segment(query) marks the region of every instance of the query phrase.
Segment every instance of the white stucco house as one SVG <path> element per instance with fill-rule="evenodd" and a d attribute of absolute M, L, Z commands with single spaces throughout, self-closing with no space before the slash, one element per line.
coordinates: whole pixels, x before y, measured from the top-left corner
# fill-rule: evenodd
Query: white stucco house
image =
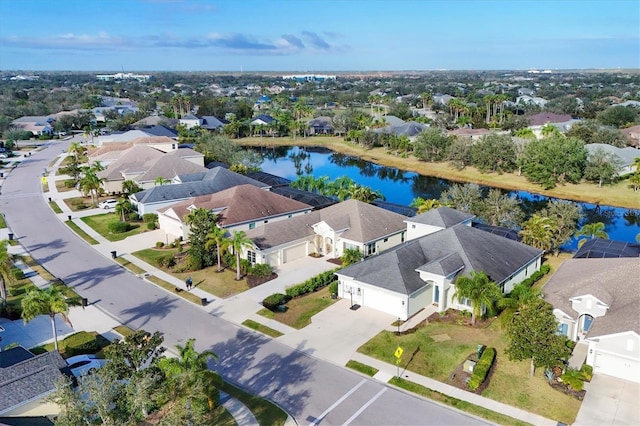
<path fill-rule="evenodd" d="M 454 299 L 455 281 L 459 276 L 468 275 L 471 271 L 485 272 L 492 281 L 496 283 L 505 294 L 511 291 L 515 285 L 531 275 L 540 268 L 542 251 L 513 240 L 471 227 L 472 216 L 446 207 L 442 207 L 405 220 L 407 241 L 380 254 L 345 268 L 336 273 L 339 279 L 338 292 L 340 297 L 350 298 L 353 303 L 379 310 L 405 320 L 430 305 L 436 305 L 441 312 L 449 309 L 470 310 L 470 301 Z"/>
<path fill-rule="evenodd" d="M 248 184 L 244 184 L 211 194 L 191 198 L 177 203 L 158 211 L 159 228 L 167 233 L 169 241 L 182 236 L 183 240 L 188 240 L 190 229 L 185 218 L 191 211 L 197 208 L 202 208 L 210 210 L 216 214 L 218 226 L 226 230 L 230 233 L 234 231 L 248 231 L 267 224 L 284 220 L 307 214 L 312 210 L 311 206 L 259 188 Z"/>
<path fill-rule="evenodd" d="M 600 373 L 640 383 L 640 260 L 636 257 L 626 258 L 582 258 L 566 260 L 543 288 L 544 299 L 553 305 L 556 318 L 558 322 L 558 332 L 577 342 L 574 355 L 582 345 L 584 357 L 580 361 L 592 366 L 595 373 Z"/>
<path fill-rule="evenodd" d="M 356 200 L 348 200 L 322 209 L 313 211 L 301 217 L 295 217 L 287 221 L 272 223 L 247 231 L 247 237 L 253 241 L 253 247 L 245 250 L 242 256 L 258 263 L 268 263 L 274 267 L 311 254 L 318 254 L 330 258 L 340 258 L 346 248 L 359 249 L 365 257 L 377 254 L 402 242 L 405 238 L 405 216 Z"/>

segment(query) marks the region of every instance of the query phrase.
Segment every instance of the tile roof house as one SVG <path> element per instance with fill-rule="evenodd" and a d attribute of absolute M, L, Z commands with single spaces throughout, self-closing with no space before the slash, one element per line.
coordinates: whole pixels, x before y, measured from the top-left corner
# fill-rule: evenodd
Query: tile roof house
<path fill-rule="evenodd" d="M 131 130 L 124 132 L 116 132 L 94 138 L 94 143 L 99 147 L 109 143 L 129 142 L 146 138 L 160 137 L 172 141 L 167 143 L 177 144 L 176 137 L 170 129 L 164 128 L 163 126 L 159 126 L 154 130 L 149 131 L 142 129 Z M 158 135 L 153 133 L 165 133 Z M 166 130 L 160 130 L 159 128 L 162 128 Z"/>
<path fill-rule="evenodd" d="M 60 369 L 66 367 L 66 363 L 57 351 L 47 352 L 36 356 L 20 346 L 0 352 L 0 416 L 15 416 L 54 415 L 59 413 L 59 407 L 55 404 L 49 402 L 44 399 L 55 390 L 55 383 L 62 375 Z"/>
<path fill-rule="evenodd" d="M 103 186 L 106 193 L 122 193 L 122 183 L 126 180 L 133 180 L 141 189 L 147 189 L 156 185 L 156 179 L 161 178 L 169 181 L 178 175 L 185 173 L 192 173 L 208 169 L 204 168 L 204 155 L 188 148 L 178 149 L 166 153 L 145 145 L 136 145 L 122 152 L 118 159 L 109 164 L 106 169 L 97 173 L 98 177 L 104 179 Z"/>
<path fill-rule="evenodd" d="M 339 280 L 338 293 L 340 297 L 351 298 L 352 303 L 373 308 L 405 320 L 426 307 L 435 304 L 441 312 L 450 308 L 468 310 L 470 306 L 467 300 L 454 300 L 455 281 L 460 275 L 468 276 L 471 271 L 484 272 L 498 285 L 503 293 L 509 293 L 514 285 L 528 277 L 540 268 L 542 251 L 520 243 L 471 227 L 472 216 L 449 208 L 439 208 L 405 220 L 407 224 L 407 241 L 380 254 L 349 266 L 337 272 Z"/>
<path fill-rule="evenodd" d="M 313 253 L 321 254 L 329 258 L 341 257 L 345 248 L 359 249 L 366 257 L 375 254 L 401 243 L 405 237 L 405 226 L 403 221 L 406 217 L 357 200 L 348 200 L 286 221 L 273 223 L 248 231 L 246 236 L 253 241 L 254 247 L 244 251 L 244 256 L 255 260 L 259 263 L 267 263 L 273 266 L 280 265 Z"/>
<path fill-rule="evenodd" d="M 235 231 L 247 231 L 266 224 L 292 218 L 309 213 L 313 208 L 303 203 L 264 190 L 252 185 L 244 184 L 211 194 L 191 198 L 162 209 L 158 210 L 159 227 L 174 239 L 180 237 L 186 240 L 189 236 L 189 227 L 185 221 L 185 216 L 195 208 L 204 208 L 212 211 L 218 216 L 218 226 L 230 232 Z"/>
<path fill-rule="evenodd" d="M 177 149 L 179 146 L 175 140 L 165 137 L 142 137 L 125 142 L 110 142 L 97 147 L 88 147 L 88 154 L 89 164 L 99 160 L 103 166 L 107 166 L 122 156 L 125 151 L 134 146 L 144 145 L 165 153 Z"/>
<path fill-rule="evenodd" d="M 574 350 L 574 357 L 578 351 L 583 355 L 578 364 L 585 362 L 593 367 L 595 373 L 605 374 L 640 383 L 640 317 L 638 309 L 640 305 L 640 263 L 637 258 L 591 258 L 589 259 L 568 259 L 558 269 L 543 288 L 544 299 L 554 306 L 554 314 L 559 323 L 558 332 L 579 343 Z"/>
<path fill-rule="evenodd" d="M 12 121 L 9 127 L 13 128 L 31 132 L 35 136 L 39 136 L 43 134 L 53 134 L 54 129 L 52 124 L 54 120 L 48 116 L 24 116 L 19 118 Z"/>
<path fill-rule="evenodd" d="M 132 195 L 128 198 L 137 208 L 140 215 L 156 212 L 158 210 L 184 200 L 199 196 L 211 194 L 239 185 L 246 184 L 255 186 L 267 191 L 270 187 L 260 182 L 222 167 L 217 167 L 203 172 L 191 173 L 177 176 L 172 180 L 171 184 L 156 186 Z"/>
<path fill-rule="evenodd" d="M 609 144 L 599 143 L 595 143 L 593 144 L 586 144 L 585 147 L 590 155 L 599 150 L 601 150 L 607 153 L 615 155 L 621 160 L 620 168 L 618 171 L 618 176 L 622 176 L 636 172 L 636 166 L 633 164 L 636 158 L 640 157 L 640 153 L 637 149 L 630 147 L 619 148 Z"/>

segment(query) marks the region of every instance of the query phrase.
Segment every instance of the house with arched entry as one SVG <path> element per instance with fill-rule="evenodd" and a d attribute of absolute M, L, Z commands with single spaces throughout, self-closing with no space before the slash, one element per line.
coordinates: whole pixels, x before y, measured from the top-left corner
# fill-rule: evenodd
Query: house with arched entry
<path fill-rule="evenodd" d="M 253 247 L 245 250 L 242 256 L 258 263 L 265 263 L 276 266 L 310 255 L 317 255 L 333 258 L 340 258 L 346 249 L 358 249 L 366 257 L 379 253 L 403 242 L 405 238 L 405 216 L 356 200 L 348 200 L 337 204 L 280 222 L 269 223 L 263 226 L 247 231 L 247 237 L 253 241 Z"/>

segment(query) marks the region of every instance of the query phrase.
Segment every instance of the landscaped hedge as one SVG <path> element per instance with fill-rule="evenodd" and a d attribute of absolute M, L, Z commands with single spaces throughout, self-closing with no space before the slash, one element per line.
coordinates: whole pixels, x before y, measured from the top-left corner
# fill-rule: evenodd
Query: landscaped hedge
<path fill-rule="evenodd" d="M 118 233 L 122 233 L 127 232 L 131 229 L 131 225 L 127 222 L 123 222 L 117 221 L 119 222 L 113 222 L 108 224 L 108 228 L 109 232 L 117 234 Z"/>
<path fill-rule="evenodd" d="M 495 359 L 496 354 L 496 350 L 493 348 L 486 348 L 483 352 L 479 360 L 475 366 L 472 374 L 467 384 L 468 388 L 473 391 L 477 390 L 480 386 L 486 379 Z"/>
<path fill-rule="evenodd" d="M 540 280 L 542 277 L 550 272 L 550 266 L 548 265 L 542 265 L 539 271 L 535 271 L 531 276 L 523 280 L 522 283 L 529 287 L 533 286 L 536 282 Z"/>
<path fill-rule="evenodd" d="M 263 306 L 268 309 L 272 311 L 276 311 L 279 305 L 283 305 L 290 299 L 287 295 L 280 293 L 275 293 L 263 299 Z"/>
<path fill-rule="evenodd" d="M 286 291 L 287 296 L 292 298 L 297 297 L 310 292 L 315 291 L 319 289 L 332 283 L 335 279 L 335 273 L 336 269 L 332 270 L 326 271 L 300 284 L 287 288 Z"/>
<path fill-rule="evenodd" d="M 158 215 L 154 213 L 147 213 L 143 215 L 143 222 L 146 223 L 153 223 L 157 222 L 158 218 Z"/>
<path fill-rule="evenodd" d="M 23 279 L 24 277 L 24 271 L 17 267 L 13 267 L 12 269 L 11 267 L 11 274 L 14 279 L 19 280 Z"/>

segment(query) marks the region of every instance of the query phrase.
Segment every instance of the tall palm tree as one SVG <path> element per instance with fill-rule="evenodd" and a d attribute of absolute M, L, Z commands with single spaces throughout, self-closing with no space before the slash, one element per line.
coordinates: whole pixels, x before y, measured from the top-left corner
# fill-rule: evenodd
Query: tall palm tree
<path fill-rule="evenodd" d="M 134 180 L 124 180 L 122 184 L 122 191 L 127 194 L 133 194 L 141 191 L 141 189 Z"/>
<path fill-rule="evenodd" d="M 472 308 L 472 325 L 476 323 L 476 318 L 482 314 L 483 306 L 491 310 L 496 302 L 502 297 L 499 287 L 495 283 L 490 281 L 487 275 L 483 272 L 476 273 L 475 271 L 471 271 L 470 276 L 461 276 L 456 279 L 455 283 L 456 289 L 453 298 L 459 301 L 466 298 L 470 301 Z"/>
<path fill-rule="evenodd" d="M 115 207 L 115 213 L 120 215 L 122 222 L 126 221 L 127 214 L 134 212 L 134 207 L 131 202 L 127 199 L 123 197 L 119 198 Z"/>
<path fill-rule="evenodd" d="M 222 386 L 223 382 L 221 378 L 216 372 L 209 370 L 208 365 L 209 359 L 218 360 L 217 355 L 211 351 L 197 352 L 194 347 L 195 338 L 188 340 L 184 346 L 176 345 L 179 353 L 178 358 L 161 358 L 158 362 L 158 366 L 167 379 L 167 389 L 171 398 L 174 402 L 184 399 L 188 418 L 188 424 L 192 424 L 192 404 L 193 400 L 207 399 L 209 410 L 212 411 L 218 395 L 218 389 Z"/>
<path fill-rule="evenodd" d="M 585 224 L 581 229 L 576 232 L 575 236 L 585 236 L 589 238 L 581 239 L 578 243 L 578 247 L 581 247 L 587 240 L 596 238 L 607 239 L 609 238 L 608 234 L 605 231 L 605 226 L 603 222 L 597 222 L 593 223 Z"/>
<path fill-rule="evenodd" d="M 521 237 L 523 243 L 542 250 L 549 251 L 553 247 L 554 235 L 556 234 L 557 226 L 555 220 L 551 217 L 534 214 L 532 217 L 523 223 L 522 228 L 519 234 Z"/>
<path fill-rule="evenodd" d="M 231 237 L 230 241 L 230 245 L 233 249 L 236 257 L 236 279 L 238 282 L 241 278 L 240 258 L 243 248 L 247 248 L 252 246 L 252 240 L 247 237 L 245 231 L 234 231 Z"/>
<path fill-rule="evenodd" d="M 154 185 L 157 186 L 161 186 L 167 184 L 171 182 L 170 180 L 165 178 L 161 176 L 158 176 L 154 181 Z"/>
<path fill-rule="evenodd" d="M 226 237 L 226 231 L 218 226 L 214 226 L 211 230 L 206 236 L 207 240 L 205 246 L 208 251 L 212 245 L 216 245 L 217 256 L 218 272 L 222 272 L 221 261 L 221 252 L 226 245 L 227 245 L 229 241 Z"/>
<path fill-rule="evenodd" d="M 2 299 L 1 303 L 3 308 L 6 307 L 7 301 L 7 293 L 6 280 L 10 279 L 11 260 L 11 256 L 8 252 L 7 248 L 8 244 L 8 240 L 0 240 L 0 278 L 1 282 L 0 287 L 0 298 Z"/>
<path fill-rule="evenodd" d="M 73 154 L 76 161 L 76 163 L 79 159 L 79 156 L 83 155 L 86 151 L 86 148 L 79 143 L 81 142 L 72 142 L 69 147 L 68 152 L 69 153 Z"/>
<path fill-rule="evenodd" d="M 56 315 L 60 315 L 66 323 L 72 326 L 68 317 L 69 307 L 76 304 L 66 299 L 57 286 L 52 285 L 45 289 L 30 289 L 22 300 L 22 317 L 25 323 L 29 322 L 40 315 L 47 315 L 51 318 L 51 323 L 54 340 L 55 349 L 58 350 L 58 340 L 55 319 Z"/>
<path fill-rule="evenodd" d="M 542 298 L 542 290 L 532 287 L 522 283 L 519 284 L 515 285 L 512 291 L 505 297 L 498 300 L 498 306 L 503 310 L 501 316 L 501 324 L 505 325 L 509 324 L 517 311 L 524 308 L 536 300 Z"/>
<path fill-rule="evenodd" d="M 102 166 L 98 163 L 92 166 L 83 168 L 83 175 L 79 182 L 81 188 L 85 193 L 90 195 L 92 200 L 92 204 L 96 204 L 98 195 L 101 193 L 103 183 L 105 179 L 98 177 L 97 172 L 103 170 Z"/>
<path fill-rule="evenodd" d="M 421 97 L 423 109 L 425 113 L 426 113 L 428 106 L 431 102 L 433 98 L 431 93 L 427 92 L 423 92 L 420 96 Z"/>

